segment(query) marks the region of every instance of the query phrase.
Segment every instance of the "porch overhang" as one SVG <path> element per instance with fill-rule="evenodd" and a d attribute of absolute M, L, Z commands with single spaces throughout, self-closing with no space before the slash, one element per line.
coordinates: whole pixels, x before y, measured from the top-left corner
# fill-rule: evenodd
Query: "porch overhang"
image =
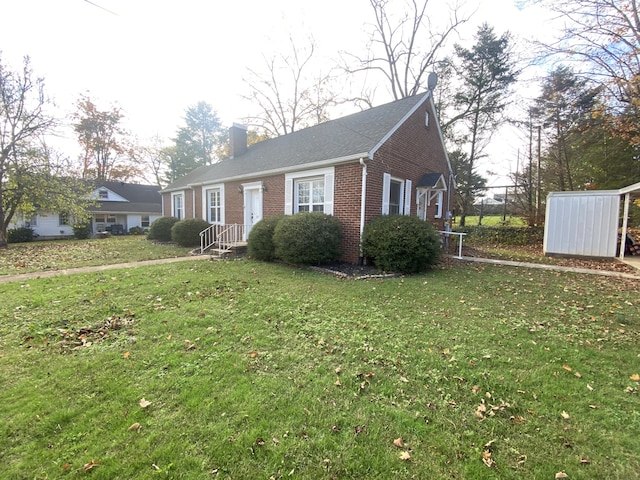
<path fill-rule="evenodd" d="M 443 173 L 425 173 L 420 179 L 416 186 L 417 194 L 417 202 L 422 196 L 426 195 L 427 201 L 427 205 L 430 205 L 432 200 L 434 199 L 439 192 L 447 191 L 447 183 Z"/>

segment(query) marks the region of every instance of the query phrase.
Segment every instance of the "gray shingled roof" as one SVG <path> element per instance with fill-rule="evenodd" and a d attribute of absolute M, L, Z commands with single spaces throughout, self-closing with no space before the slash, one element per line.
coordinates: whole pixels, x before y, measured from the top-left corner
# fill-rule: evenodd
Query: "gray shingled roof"
<path fill-rule="evenodd" d="M 416 186 L 417 187 L 435 187 L 439 179 L 443 177 L 443 173 L 428 173 L 423 175 Z"/>
<path fill-rule="evenodd" d="M 370 154 L 385 137 L 397 127 L 399 123 L 428 97 L 428 93 L 423 93 L 350 115 L 252 145 L 245 153 L 209 166 L 200 167 L 166 187 L 166 191 L 181 189 L 191 184 L 202 184 L 253 176 L 260 173 L 291 170 L 302 166 L 324 161 L 350 158 Z"/>

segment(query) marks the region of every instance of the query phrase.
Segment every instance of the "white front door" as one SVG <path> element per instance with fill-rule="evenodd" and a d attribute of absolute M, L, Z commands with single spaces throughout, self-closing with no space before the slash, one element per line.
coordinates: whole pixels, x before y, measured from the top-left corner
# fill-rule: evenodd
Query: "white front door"
<path fill-rule="evenodd" d="M 262 219 L 262 206 L 263 202 L 262 195 L 262 186 L 260 182 L 259 184 L 250 184 L 244 186 L 244 210 L 245 236 L 244 240 L 246 240 L 253 225 L 254 225 Z"/>

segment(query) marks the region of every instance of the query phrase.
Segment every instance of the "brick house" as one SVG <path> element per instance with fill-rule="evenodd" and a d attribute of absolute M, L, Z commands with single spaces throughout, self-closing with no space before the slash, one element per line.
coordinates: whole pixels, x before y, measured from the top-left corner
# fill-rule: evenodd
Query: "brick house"
<path fill-rule="evenodd" d="M 361 260 L 360 243 L 362 230 L 368 221 L 381 214 L 416 215 L 442 229 L 450 208 L 454 178 L 436 115 L 431 91 L 423 93 L 268 140 L 247 147 L 246 127 L 235 124 L 230 129 L 230 157 L 218 163 L 198 168 L 166 187 L 162 192 L 163 215 L 181 218 L 203 218 L 213 225 L 240 225 L 245 240 L 252 225 L 264 217 L 306 211 L 319 211 L 339 217 L 343 226 L 342 260 L 353 264 Z"/>

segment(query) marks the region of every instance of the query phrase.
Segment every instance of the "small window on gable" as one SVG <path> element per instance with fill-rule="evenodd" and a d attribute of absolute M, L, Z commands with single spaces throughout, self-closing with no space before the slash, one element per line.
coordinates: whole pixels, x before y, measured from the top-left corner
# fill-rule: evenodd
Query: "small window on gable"
<path fill-rule="evenodd" d="M 98 190 L 98 195 L 99 199 L 108 199 L 109 197 L 108 191 L 106 188 L 102 188 Z"/>

